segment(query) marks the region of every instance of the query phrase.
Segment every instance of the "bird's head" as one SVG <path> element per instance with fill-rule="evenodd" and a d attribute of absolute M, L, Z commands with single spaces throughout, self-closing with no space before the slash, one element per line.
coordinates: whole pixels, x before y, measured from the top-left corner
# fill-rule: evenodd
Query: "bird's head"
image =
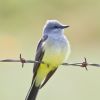
<path fill-rule="evenodd" d="M 44 26 L 43 33 L 49 33 L 47 34 L 51 33 L 52 34 L 57 33 L 61 33 L 65 30 L 63 29 L 70 27 L 68 25 L 64 25 L 59 22 L 60 21 L 54 20 L 48 20 Z"/>

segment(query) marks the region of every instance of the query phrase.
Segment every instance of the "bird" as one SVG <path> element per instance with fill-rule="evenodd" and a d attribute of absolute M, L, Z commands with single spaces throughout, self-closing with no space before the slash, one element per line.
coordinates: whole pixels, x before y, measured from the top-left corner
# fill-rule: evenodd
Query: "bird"
<path fill-rule="evenodd" d="M 26 100 L 36 100 L 37 96 L 37 95 L 39 91 L 47 82 L 55 72 L 58 68 L 63 62 L 64 60 L 68 58 L 71 50 L 70 48 L 70 44 L 67 38 L 64 34 L 64 29 L 69 27 L 69 25 L 65 25 L 61 23 L 57 20 L 47 20 L 43 28 L 42 36 L 37 46 L 36 52 L 35 61 L 42 62 L 44 63 L 34 63 L 33 72 L 32 82 L 29 90 L 25 99 Z"/>

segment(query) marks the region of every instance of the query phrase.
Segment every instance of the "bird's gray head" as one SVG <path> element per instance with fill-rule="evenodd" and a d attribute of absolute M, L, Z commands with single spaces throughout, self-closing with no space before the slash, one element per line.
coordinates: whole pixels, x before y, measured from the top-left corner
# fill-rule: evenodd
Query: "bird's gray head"
<path fill-rule="evenodd" d="M 64 28 L 68 28 L 69 26 L 68 25 L 64 25 L 59 22 L 60 21 L 54 20 L 48 20 L 45 25 L 43 30 L 43 34 L 53 34 L 58 33 L 56 34 L 61 33 L 63 33 L 64 29 Z"/>

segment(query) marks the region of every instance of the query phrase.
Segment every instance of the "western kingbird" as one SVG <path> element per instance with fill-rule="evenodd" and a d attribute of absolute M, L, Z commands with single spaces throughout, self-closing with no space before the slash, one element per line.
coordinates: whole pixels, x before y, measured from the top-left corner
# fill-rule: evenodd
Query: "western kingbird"
<path fill-rule="evenodd" d="M 69 56 L 70 52 L 70 47 L 69 42 L 65 35 L 64 34 L 64 28 L 68 28 L 69 27 L 68 25 L 64 25 L 59 22 L 60 21 L 54 20 L 48 20 L 44 26 L 43 30 L 43 34 L 41 39 L 38 44 L 37 48 L 36 53 L 35 61 L 43 62 L 45 63 L 36 63 L 34 64 L 33 73 L 33 77 L 31 86 L 27 95 L 25 99 L 26 100 L 36 100 L 37 92 L 38 94 L 39 89 L 43 87 L 54 73 L 57 69 L 60 64 L 62 64 L 62 63 L 65 59 L 66 58 Z"/>

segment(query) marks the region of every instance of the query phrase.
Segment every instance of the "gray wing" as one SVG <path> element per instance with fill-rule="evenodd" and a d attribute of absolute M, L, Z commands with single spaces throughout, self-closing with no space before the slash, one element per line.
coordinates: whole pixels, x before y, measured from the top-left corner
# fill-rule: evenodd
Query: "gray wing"
<path fill-rule="evenodd" d="M 48 36 L 46 35 L 44 35 L 42 39 L 39 41 L 36 52 L 35 61 L 37 61 L 41 62 L 44 55 L 45 51 L 43 47 L 43 43 L 47 40 Z M 33 74 L 34 74 L 32 82 L 33 84 L 34 80 L 34 79 L 37 73 L 37 71 L 40 65 L 40 63 L 35 63 L 33 69 Z"/>

